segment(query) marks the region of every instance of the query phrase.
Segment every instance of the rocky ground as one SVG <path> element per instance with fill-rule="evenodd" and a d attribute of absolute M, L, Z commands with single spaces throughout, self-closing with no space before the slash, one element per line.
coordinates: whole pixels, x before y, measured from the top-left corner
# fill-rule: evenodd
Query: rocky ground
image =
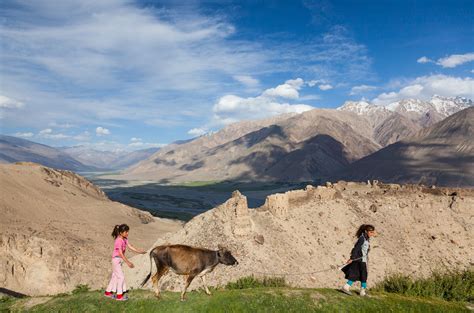
<path fill-rule="evenodd" d="M 105 286 L 109 278 L 111 270 L 110 262 L 113 245 L 111 234 L 114 225 L 125 223 L 130 226 L 130 239 L 137 247 L 145 249 L 151 247 L 156 238 L 168 232 L 182 228 L 182 223 L 175 221 L 155 218 L 146 212 L 109 200 L 101 190 L 84 178 L 69 171 L 55 170 L 32 163 L 0 165 L 0 286 L 12 290 L 30 295 L 46 295 L 69 291 L 79 284 L 86 284 L 93 288 L 100 288 Z"/>
<path fill-rule="evenodd" d="M 347 260 L 355 240 L 354 233 L 360 224 L 367 223 L 373 224 L 378 232 L 378 236 L 372 240 L 369 265 L 369 287 L 389 273 L 397 272 L 421 277 L 436 269 L 449 270 L 474 266 L 473 214 L 474 194 L 473 189 L 453 189 L 408 185 L 384 184 L 376 182 L 362 183 L 340 182 L 335 184 L 328 183 L 326 187 L 314 187 L 268 196 L 264 206 L 257 209 L 248 209 L 246 197 L 237 192 L 225 203 L 194 218 L 178 231 L 159 238 L 154 244 L 184 244 L 215 249 L 219 243 L 227 246 L 239 261 L 239 265 L 234 267 L 220 265 L 206 277 L 210 285 L 222 285 L 243 276 L 283 276 L 291 285 L 305 287 L 336 287 L 343 283 L 343 274 L 336 268 Z M 137 287 L 149 271 L 150 266 L 148 254 L 133 257 L 136 269 L 126 269 L 126 276 L 132 287 Z M 183 287 L 183 279 L 170 272 L 162 281 L 163 289 L 178 290 Z M 197 279 L 191 284 L 190 289 L 201 287 L 201 281 Z"/>

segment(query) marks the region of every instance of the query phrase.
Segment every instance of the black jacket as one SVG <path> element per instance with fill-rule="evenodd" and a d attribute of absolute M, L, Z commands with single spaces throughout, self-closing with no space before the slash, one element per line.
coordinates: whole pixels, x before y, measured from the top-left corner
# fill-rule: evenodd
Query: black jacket
<path fill-rule="evenodd" d="M 368 240 L 368 237 L 364 232 L 358 239 L 351 252 L 351 254 L 350 259 L 354 260 L 359 259 L 359 260 L 361 259 L 363 255 L 362 251 L 362 247 L 364 243 L 364 241 Z"/>

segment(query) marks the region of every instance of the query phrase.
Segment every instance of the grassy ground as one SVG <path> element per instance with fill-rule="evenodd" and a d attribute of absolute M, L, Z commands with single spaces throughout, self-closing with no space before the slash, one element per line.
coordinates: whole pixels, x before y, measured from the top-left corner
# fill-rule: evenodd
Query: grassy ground
<path fill-rule="evenodd" d="M 314 312 L 469 312 L 464 302 L 449 302 L 437 299 L 410 297 L 380 292 L 374 293 L 368 298 L 363 298 L 356 295 L 348 296 L 335 290 L 327 289 L 299 289 L 286 287 L 274 288 L 263 287 L 264 288 L 222 290 L 215 290 L 213 296 L 208 296 L 198 291 L 189 293 L 187 301 L 183 302 L 179 301 L 179 293 L 164 292 L 161 300 L 156 300 L 152 292 L 143 290 L 131 290 L 129 301 L 121 302 L 105 298 L 100 291 L 90 291 L 61 296 L 0 300 L 0 312 L 154 312 Z"/>
<path fill-rule="evenodd" d="M 434 298 L 438 298 L 450 301 L 457 301 L 474 302 L 474 268 L 463 270 L 452 270 L 447 272 L 437 271 L 433 272 L 429 277 L 414 279 L 406 275 L 396 274 L 387 277 L 376 285 L 374 289 L 378 291 L 382 291 L 410 296 L 414 296 Z"/>

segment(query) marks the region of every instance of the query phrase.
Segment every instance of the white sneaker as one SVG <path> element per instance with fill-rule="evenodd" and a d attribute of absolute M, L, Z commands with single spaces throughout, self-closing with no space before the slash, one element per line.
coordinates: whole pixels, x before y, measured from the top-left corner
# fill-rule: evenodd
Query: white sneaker
<path fill-rule="evenodd" d="M 360 291 L 359 295 L 363 297 L 367 296 L 366 289 L 364 288 L 363 287 Z"/>
<path fill-rule="evenodd" d="M 341 289 L 342 292 L 348 295 L 352 295 L 351 291 L 350 293 L 350 288 L 351 286 L 347 284 L 345 284 Z"/>

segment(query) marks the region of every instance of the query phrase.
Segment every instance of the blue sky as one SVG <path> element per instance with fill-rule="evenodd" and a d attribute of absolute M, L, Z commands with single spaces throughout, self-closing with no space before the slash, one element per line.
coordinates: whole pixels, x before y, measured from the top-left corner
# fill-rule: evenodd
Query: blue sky
<path fill-rule="evenodd" d="M 241 120 L 266 117 L 287 112 L 301 112 L 313 108 L 334 108 L 342 105 L 344 101 L 366 99 L 381 105 L 409 97 L 428 99 L 434 94 L 474 98 L 474 3 L 469 1 L 161 1 L 89 0 L 77 1 L 3 1 L 0 7 L 0 132 L 55 146 L 67 146 L 85 144 L 98 149 L 135 149 L 157 146 L 222 128 L 226 124 Z"/>

